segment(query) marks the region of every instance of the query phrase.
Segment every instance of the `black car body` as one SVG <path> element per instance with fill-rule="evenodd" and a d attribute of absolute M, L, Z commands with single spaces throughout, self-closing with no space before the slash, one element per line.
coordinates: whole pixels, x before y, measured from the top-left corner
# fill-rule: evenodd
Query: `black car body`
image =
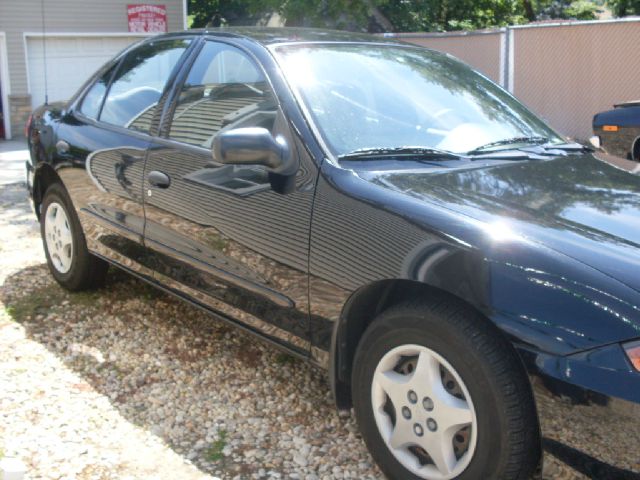
<path fill-rule="evenodd" d="M 596 114 L 593 119 L 593 129 L 594 133 L 600 140 L 600 146 L 609 154 L 631 160 L 640 161 L 640 101 L 631 101 L 615 105 L 614 109 Z"/>
<path fill-rule="evenodd" d="M 91 253 L 327 370 L 338 408 L 349 409 L 355 349 L 372 318 L 392 304 L 408 298 L 426 299 L 441 294 L 458 300 L 494 325 L 516 350 L 535 396 L 542 437 L 546 449 L 593 478 L 638 478 L 640 471 L 640 377 L 624 350 L 640 337 L 640 178 L 601 161 L 583 149 L 542 151 L 538 146 L 521 158 L 511 150 L 496 157 L 435 158 L 410 154 L 336 158 L 328 149 L 272 52 L 278 45 L 331 43 L 366 44 L 368 48 L 415 48 L 385 40 L 333 32 L 246 29 L 179 33 L 149 40 L 124 52 L 98 72 L 68 103 L 44 106 L 35 111 L 28 132 L 32 158 L 27 164 L 29 189 L 38 215 L 48 186 L 60 181 L 72 201 Z M 188 139 L 200 135 L 200 125 L 194 111 L 206 107 L 200 104 L 180 110 L 181 101 L 193 90 L 180 90 L 198 53 L 212 41 L 240 51 L 263 69 L 276 98 L 249 99 L 253 87 L 230 87 L 216 121 L 242 127 L 248 111 L 254 125 L 271 122 L 296 159 L 295 173 L 269 171 L 257 165 L 219 165 L 212 161 L 210 148 L 188 144 Z M 105 91 L 113 80 L 111 72 L 130 53 L 167 39 L 181 49 L 165 88 L 136 91 L 121 102 L 122 110 L 136 104 L 134 97 L 155 96 L 154 106 L 124 126 L 112 125 L 81 112 L 82 99 L 101 81 Z M 131 128 L 136 121 L 145 128 Z"/>

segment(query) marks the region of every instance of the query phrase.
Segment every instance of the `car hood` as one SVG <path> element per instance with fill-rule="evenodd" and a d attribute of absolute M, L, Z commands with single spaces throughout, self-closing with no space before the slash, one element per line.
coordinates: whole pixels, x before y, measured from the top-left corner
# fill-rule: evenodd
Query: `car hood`
<path fill-rule="evenodd" d="M 443 168 L 436 170 L 398 171 L 381 173 L 377 180 L 384 185 L 441 205 L 490 224 L 498 222 L 510 232 L 544 245 L 592 267 L 640 292 L 640 185 L 640 176 L 616 167 L 589 154 L 575 155 L 542 161 L 521 161 L 478 168 Z"/>

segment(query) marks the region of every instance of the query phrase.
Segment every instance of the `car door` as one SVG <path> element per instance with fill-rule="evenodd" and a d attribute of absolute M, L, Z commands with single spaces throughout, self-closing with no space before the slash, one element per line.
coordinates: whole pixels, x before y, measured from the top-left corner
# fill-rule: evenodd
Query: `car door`
<path fill-rule="evenodd" d="M 143 167 L 151 131 L 158 122 L 165 84 L 192 41 L 189 37 L 146 42 L 132 49 L 115 62 L 105 68 L 72 109 L 64 114 L 57 131 L 56 160 L 57 170 L 65 185 L 79 214 L 89 249 L 142 275 L 151 276 L 152 271 L 144 266 L 142 238 L 144 227 L 144 216 L 142 194 Z"/>
<path fill-rule="evenodd" d="M 206 39 L 176 87 L 173 102 L 165 111 L 163 138 L 155 139 L 149 150 L 145 166 L 145 243 L 153 256 L 156 278 L 162 283 L 217 313 L 304 355 L 308 355 L 308 288 L 307 267 L 311 210 L 317 169 L 306 154 L 300 152 L 299 142 L 292 132 L 265 73 L 249 54 L 231 44 Z M 295 185 L 289 194 L 276 193 L 271 186 L 277 179 L 261 166 L 220 165 L 212 157 L 211 148 L 214 137 L 221 131 L 256 126 L 267 128 L 275 135 L 282 135 L 295 155 L 299 157 L 300 167 L 294 178 Z"/>

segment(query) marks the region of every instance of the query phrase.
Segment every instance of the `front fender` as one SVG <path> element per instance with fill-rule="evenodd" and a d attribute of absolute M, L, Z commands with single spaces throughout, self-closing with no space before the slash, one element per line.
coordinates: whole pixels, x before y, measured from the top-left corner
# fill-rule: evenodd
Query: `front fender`
<path fill-rule="evenodd" d="M 533 241 L 514 234 L 501 224 L 482 222 L 449 209 L 368 182 L 352 172 L 329 166 L 325 162 L 316 193 L 311 240 L 310 273 L 310 296 L 313 330 L 312 345 L 329 352 L 334 330 L 339 331 L 342 323 L 351 321 L 350 307 L 359 296 L 381 282 L 407 282 L 446 292 L 472 306 L 507 334 L 512 342 L 529 346 L 554 355 L 567 355 L 640 336 L 640 294 L 622 283 L 574 259 Z M 383 294 L 374 289 L 376 298 Z"/>

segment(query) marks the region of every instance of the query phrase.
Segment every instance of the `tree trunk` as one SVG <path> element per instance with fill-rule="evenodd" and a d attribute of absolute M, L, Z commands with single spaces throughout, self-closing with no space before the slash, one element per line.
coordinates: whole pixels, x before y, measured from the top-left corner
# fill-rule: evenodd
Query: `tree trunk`
<path fill-rule="evenodd" d="M 536 20 L 536 16 L 531 0 L 523 0 L 523 6 L 525 11 L 525 15 L 528 20 L 532 22 Z"/>

